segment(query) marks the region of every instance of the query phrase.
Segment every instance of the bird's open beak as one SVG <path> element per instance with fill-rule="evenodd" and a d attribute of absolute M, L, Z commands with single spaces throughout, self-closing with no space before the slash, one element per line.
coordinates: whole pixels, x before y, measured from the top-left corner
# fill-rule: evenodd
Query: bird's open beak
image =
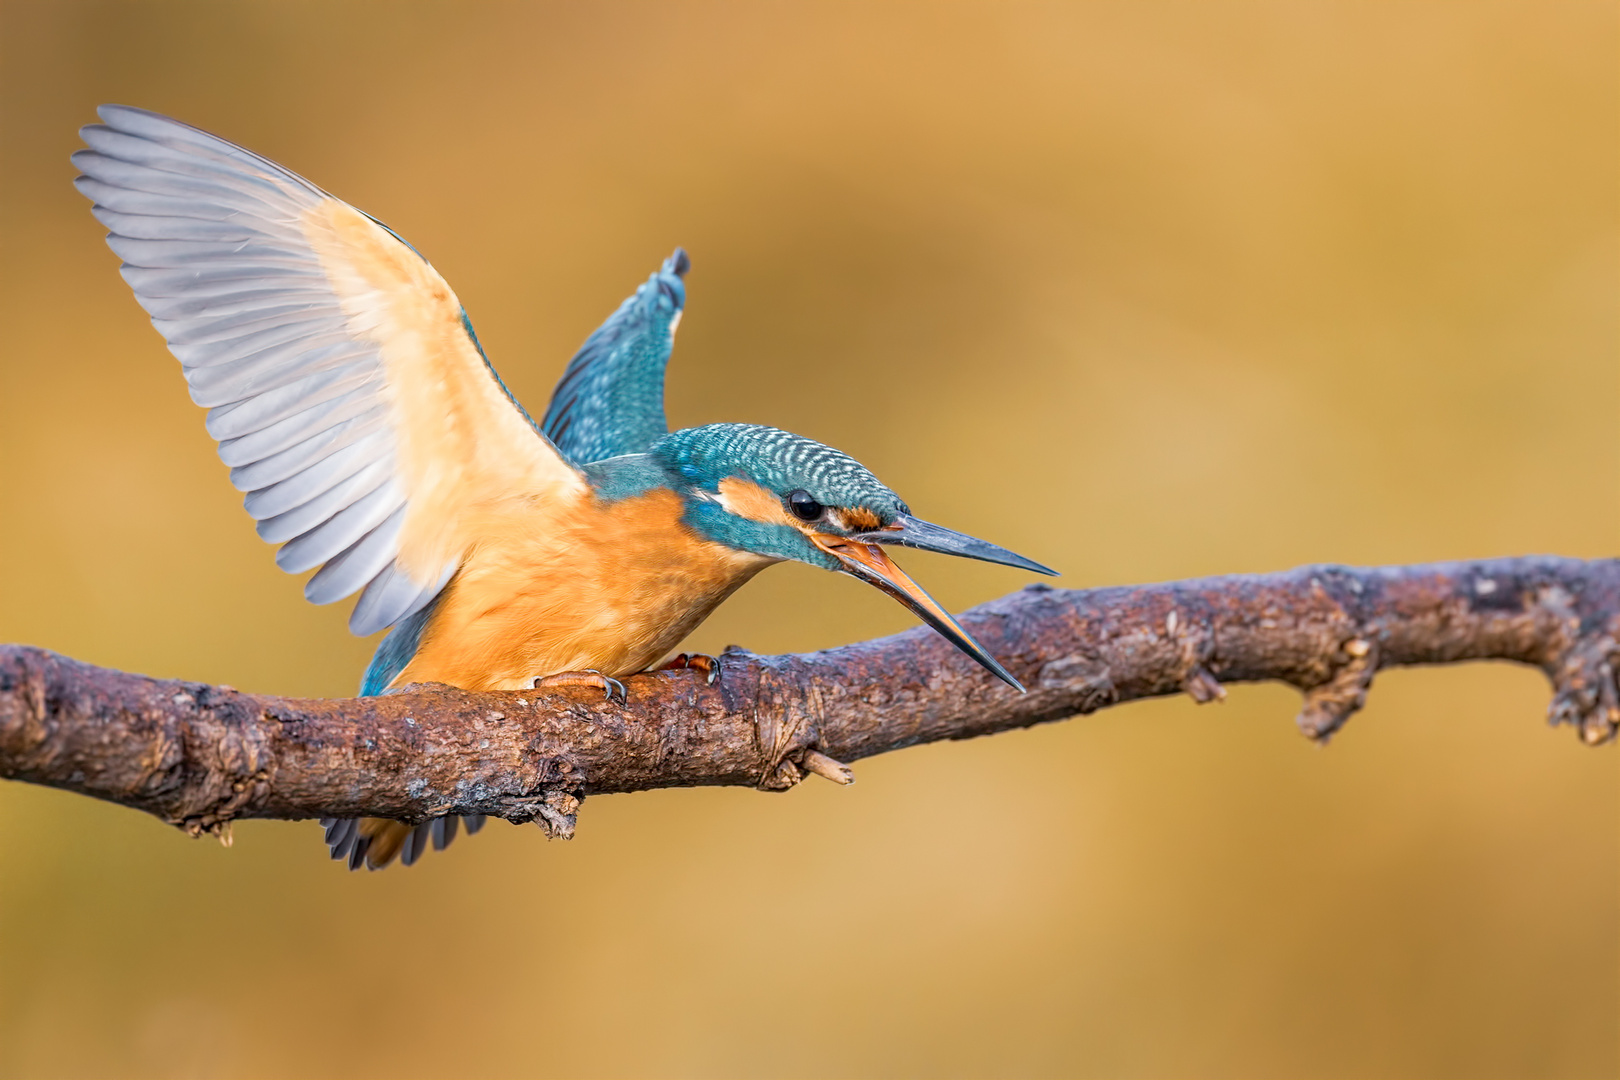
<path fill-rule="evenodd" d="M 970 558 L 1057 577 L 1058 572 L 999 546 L 907 515 L 900 515 L 888 527 L 854 535 L 852 539 L 869 544 L 889 544 Z"/>
<path fill-rule="evenodd" d="M 985 560 L 1049 574 L 1053 571 L 1000 547 L 906 516 L 887 529 L 845 537 L 814 532 L 809 539 L 841 562 L 847 572 L 892 596 L 974 660 L 1021 693 L 1025 687 L 965 631 L 956 620 L 899 567 L 877 544 L 896 544 Z"/>

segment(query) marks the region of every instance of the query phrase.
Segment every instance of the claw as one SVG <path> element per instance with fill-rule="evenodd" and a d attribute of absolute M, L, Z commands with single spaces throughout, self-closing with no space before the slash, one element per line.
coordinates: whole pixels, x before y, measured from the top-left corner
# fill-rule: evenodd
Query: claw
<path fill-rule="evenodd" d="M 680 653 L 656 670 L 673 670 L 696 669 L 704 672 L 706 685 L 712 685 L 720 679 L 721 672 L 718 660 L 714 656 L 700 653 Z"/>
<path fill-rule="evenodd" d="M 561 686 L 595 686 L 604 690 L 605 698 L 611 701 L 616 697 L 621 701 L 627 701 L 627 691 L 623 683 L 594 669 L 588 669 L 583 671 L 566 672 L 536 677 L 533 682 L 531 688 L 538 689 Z"/>
<path fill-rule="evenodd" d="M 602 680 L 605 695 L 607 700 L 613 700 L 616 691 L 619 700 L 627 702 L 627 692 L 623 683 L 611 677 L 606 676 L 596 669 L 585 669 L 584 674 L 592 675 Z"/>

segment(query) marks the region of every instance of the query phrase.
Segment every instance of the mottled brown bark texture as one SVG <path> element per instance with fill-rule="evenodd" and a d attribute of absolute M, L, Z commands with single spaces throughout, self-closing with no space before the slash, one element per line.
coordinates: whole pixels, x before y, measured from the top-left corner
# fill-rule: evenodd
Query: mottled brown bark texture
<path fill-rule="evenodd" d="M 1587 744 L 1609 741 L 1620 725 L 1620 561 L 1533 557 L 1382 568 L 1314 566 L 1279 574 L 1218 577 L 1137 587 L 1063 591 L 1036 585 L 968 612 L 961 621 L 1030 688 L 1023 696 L 1007 688 L 926 628 L 812 654 L 769 656 L 730 649 L 712 686 L 697 669 L 651 673 L 628 679 L 628 703 L 607 702 L 594 688 L 478 694 L 432 685 L 368 700 L 289 699 L 99 669 L 34 647 L 0 646 L 0 776 L 72 790 L 150 812 L 193 833 L 220 830 L 236 817 L 387 816 L 413 822 L 456 811 L 538 821 L 551 835 L 571 835 L 580 800 L 588 794 L 698 785 L 738 785 L 783 790 L 811 772 L 847 783 L 845 763 L 918 743 L 967 738 L 1093 712 L 1108 705 L 1185 692 L 1202 703 L 1224 697 L 1223 683 L 1278 680 L 1305 692 L 1297 724 L 1313 739 L 1326 740 L 1361 706 L 1377 670 L 1397 666 L 1498 659 L 1537 666 L 1552 680 L 1551 723 L 1572 725 Z"/>

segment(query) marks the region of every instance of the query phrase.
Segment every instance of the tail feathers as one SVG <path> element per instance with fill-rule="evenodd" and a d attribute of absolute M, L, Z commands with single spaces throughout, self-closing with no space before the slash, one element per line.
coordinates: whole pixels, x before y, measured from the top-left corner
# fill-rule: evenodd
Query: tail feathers
<path fill-rule="evenodd" d="M 346 861 L 351 870 L 357 870 L 362 866 L 375 870 L 388 865 L 397 857 L 407 866 L 411 865 L 432 846 L 433 850 L 443 850 L 455 837 L 460 825 L 470 836 L 482 828 L 486 818 L 482 814 L 439 817 L 416 826 L 383 818 L 321 819 L 332 859 Z"/>

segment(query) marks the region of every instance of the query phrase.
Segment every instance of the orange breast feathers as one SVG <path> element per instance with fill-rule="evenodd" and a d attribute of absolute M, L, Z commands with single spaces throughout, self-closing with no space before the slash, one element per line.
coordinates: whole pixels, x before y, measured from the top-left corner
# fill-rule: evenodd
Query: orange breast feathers
<path fill-rule="evenodd" d="M 681 521 L 682 503 L 673 492 L 661 489 L 615 503 L 603 503 L 589 496 L 564 508 L 516 498 L 476 510 L 471 532 L 478 539 L 433 612 L 414 657 L 394 681 L 395 686 L 432 681 L 478 690 L 528 689 L 535 677 L 592 668 L 615 678 L 647 669 L 671 650 L 722 601 L 772 560 L 701 539 Z"/>

